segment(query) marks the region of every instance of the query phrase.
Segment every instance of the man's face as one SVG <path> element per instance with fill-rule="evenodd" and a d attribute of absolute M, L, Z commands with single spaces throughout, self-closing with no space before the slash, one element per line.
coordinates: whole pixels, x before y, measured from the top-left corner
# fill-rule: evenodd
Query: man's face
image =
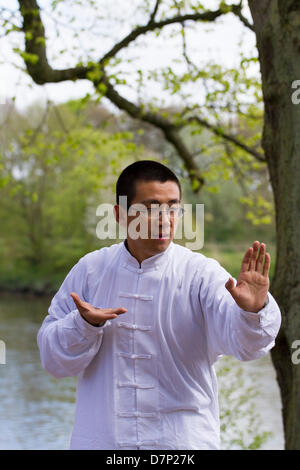
<path fill-rule="evenodd" d="M 174 237 L 178 220 L 178 216 L 173 212 L 168 215 L 167 209 L 172 208 L 180 207 L 180 191 L 178 185 L 172 181 L 161 182 L 157 181 L 138 181 L 135 188 L 136 190 L 135 196 L 131 203 L 132 213 L 129 208 L 127 216 L 127 238 L 130 239 L 131 245 L 150 256 L 153 256 L 165 250 L 169 245 Z M 137 225 L 138 220 L 142 222 L 146 237 L 142 236 L 136 239 L 131 237 L 132 231 L 137 227 L 136 231 L 141 232 L 140 225 Z M 163 209 L 157 214 L 151 213 L 151 203 L 154 210 Z M 149 213 L 138 211 L 138 208 L 143 209 L 149 209 Z"/>

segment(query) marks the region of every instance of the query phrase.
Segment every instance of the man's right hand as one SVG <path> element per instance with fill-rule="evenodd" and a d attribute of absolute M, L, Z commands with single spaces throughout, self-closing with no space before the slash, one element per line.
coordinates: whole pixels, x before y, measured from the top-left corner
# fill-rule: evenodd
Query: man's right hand
<path fill-rule="evenodd" d="M 82 317 L 89 323 L 95 326 L 102 326 L 107 320 L 117 318 L 119 314 L 126 313 L 128 310 L 122 307 L 120 308 L 97 308 L 93 306 L 87 302 L 81 300 L 79 296 L 75 292 L 71 292 L 71 297 L 73 298 L 74 302 Z"/>

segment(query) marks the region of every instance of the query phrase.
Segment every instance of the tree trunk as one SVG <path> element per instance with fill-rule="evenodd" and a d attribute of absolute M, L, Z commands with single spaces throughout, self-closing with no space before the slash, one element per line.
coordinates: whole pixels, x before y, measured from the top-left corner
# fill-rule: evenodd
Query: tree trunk
<path fill-rule="evenodd" d="M 283 406 L 282 410 L 286 449 L 300 450 L 300 365 L 292 363 L 292 343 L 300 338 L 300 169 L 300 104 L 293 104 L 292 95 L 295 91 L 292 87 L 293 80 L 300 80 L 300 0 L 248 0 L 253 20 L 259 54 L 265 110 L 263 145 L 269 170 L 276 211 L 276 262 L 275 271 L 270 290 L 279 304 L 282 314 L 282 325 L 274 347 L 271 352 L 272 361 L 276 370 Z"/>

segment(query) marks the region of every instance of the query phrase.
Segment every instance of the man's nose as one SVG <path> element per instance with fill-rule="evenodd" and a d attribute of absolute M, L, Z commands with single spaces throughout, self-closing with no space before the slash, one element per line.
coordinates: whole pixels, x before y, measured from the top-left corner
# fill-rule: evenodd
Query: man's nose
<path fill-rule="evenodd" d="M 168 221 L 168 223 L 171 219 L 171 218 L 170 214 L 167 211 L 163 210 L 161 211 L 160 211 L 159 215 L 159 219 L 164 221 Z"/>
<path fill-rule="evenodd" d="M 163 212 L 160 213 L 159 220 L 159 228 L 164 227 L 169 228 L 172 223 L 172 221 L 170 215 L 168 215 L 168 213 L 163 211 Z"/>

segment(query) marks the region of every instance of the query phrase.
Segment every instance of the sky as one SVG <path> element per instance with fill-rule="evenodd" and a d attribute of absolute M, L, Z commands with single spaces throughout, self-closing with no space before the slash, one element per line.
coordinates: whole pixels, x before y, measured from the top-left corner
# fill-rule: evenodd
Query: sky
<path fill-rule="evenodd" d="M 92 9 L 79 7 L 68 8 L 72 0 L 65 0 L 55 13 L 51 12 L 49 0 L 39 0 L 39 5 L 48 12 L 41 15 L 45 23 L 48 50 L 47 55 L 51 66 L 58 68 L 73 66 L 80 57 L 85 62 L 88 55 L 96 61 L 117 41 L 126 35 L 136 23 L 142 24 L 145 20 L 144 12 L 140 8 L 144 0 L 114 0 L 113 4 L 108 0 L 97 0 L 101 18 L 96 18 Z M 17 108 L 23 110 L 36 100 L 45 103 L 48 99 L 58 104 L 69 99 L 83 97 L 88 93 L 93 94 L 93 87 L 87 79 L 75 82 L 69 81 L 63 83 L 40 85 L 34 84 L 31 78 L 19 69 L 24 67 L 23 60 L 13 52 L 13 47 L 23 48 L 24 41 L 22 33 L 13 33 L 5 37 L 0 37 L 0 104 L 14 97 Z M 238 64 L 240 50 L 246 56 L 256 54 L 254 33 L 248 29 L 234 15 L 230 14 L 218 20 L 216 25 L 199 23 L 196 31 L 187 30 L 186 35 L 189 55 L 198 66 L 212 60 L 227 67 L 234 67 Z M 132 63 L 125 63 L 122 67 L 132 87 L 122 87 L 122 94 L 129 99 L 138 100 L 135 85 L 136 70 L 140 69 L 146 72 L 177 60 L 180 55 L 181 47 L 177 40 L 167 39 L 167 29 L 165 36 L 157 38 L 151 33 L 124 52 L 119 54 L 120 58 L 131 57 Z M 155 95 L 160 98 L 163 93 L 161 87 L 150 81 L 143 91 L 143 99 L 149 99 Z M 4 7 L 14 11 L 18 6 L 15 0 L 0 0 L 0 9 Z M 83 27 L 89 27 L 89 33 L 80 33 L 78 38 L 74 38 L 74 32 Z M 212 10 L 218 2 L 211 0 L 203 3 Z M 251 20 L 249 11 L 245 8 L 245 15 Z M 118 21 L 113 19 L 118 11 Z M 167 12 L 168 16 L 173 16 L 173 12 Z M 59 23 L 55 25 L 55 16 Z M 55 34 L 58 28 L 60 35 Z M 60 50 L 66 51 L 59 55 Z"/>

